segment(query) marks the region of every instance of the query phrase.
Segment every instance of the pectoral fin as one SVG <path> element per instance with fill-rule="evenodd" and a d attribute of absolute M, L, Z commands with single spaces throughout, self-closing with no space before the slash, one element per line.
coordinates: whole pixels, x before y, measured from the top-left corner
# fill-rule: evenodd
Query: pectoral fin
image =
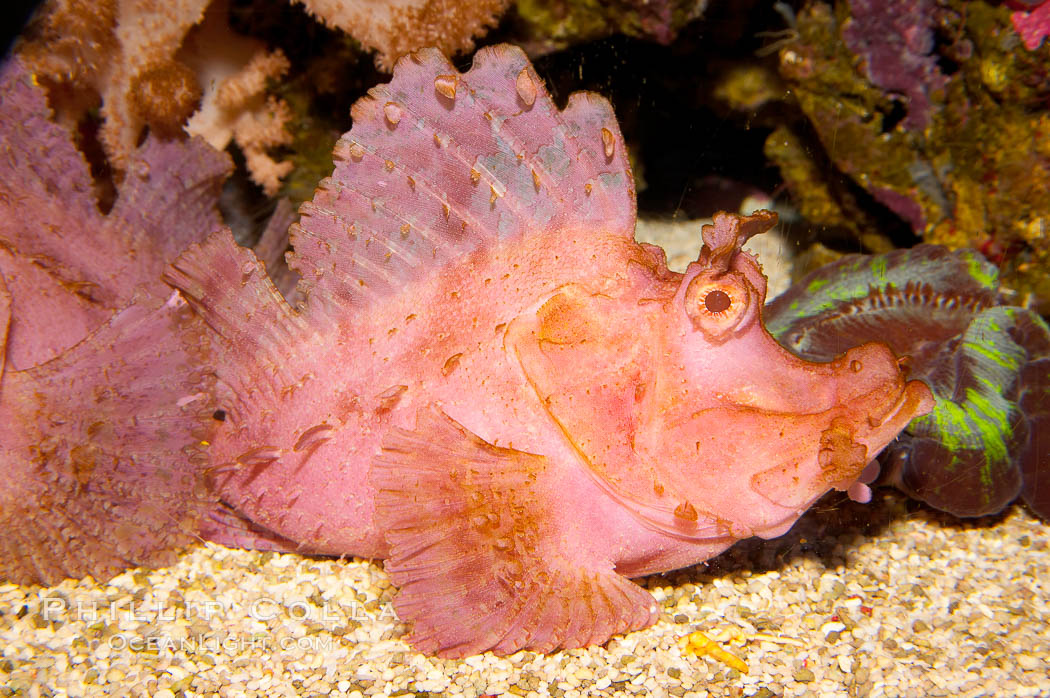
<path fill-rule="evenodd" d="M 603 642 L 612 635 L 646 627 L 656 620 L 656 606 L 649 593 L 612 571 L 612 563 L 597 561 L 589 551 L 567 550 L 563 526 L 552 503 L 557 487 L 550 475 L 555 466 L 542 456 L 491 445 L 433 408 L 420 411 L 415 431 L 400 430 L 387 438 L 382 455 L 374 463 L 372 480 L 377 492 L 377 522 L 392 550 L 385 567 L 401 590 L 394 602 L 400 618 L 412 625 L 411 643 L 422 651 L 448 657 L 461 657 L 491 649 L 500 655 L 526 648 L 542 652 Z"/>

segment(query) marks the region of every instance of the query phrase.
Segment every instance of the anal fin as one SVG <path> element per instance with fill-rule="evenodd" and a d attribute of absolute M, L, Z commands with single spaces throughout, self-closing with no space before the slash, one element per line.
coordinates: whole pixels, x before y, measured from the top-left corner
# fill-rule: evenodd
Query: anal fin
<path fill-rule="evenodd" d="M 377 493 L 376 519 L 392 551 L 385 567 L 401 590 L 394 602 L 400 618 L 412 625 L 411 643 L 422 651 L 448 657 L 461 657 L 489 650 L 505 655 L 526 648 L 542 652 L 603 642 L 612 635 L 646 627 L 656 619 L 656 603 L 646 591 L 615 573 L 611 562 L 600 560 L 593 550 L 566 549 L 570 542 L 553 501 L 563 495 L 551 475 L 554 466 L 542 456 L 494 446 L 473 434 L 434 407 L 419 411 L 415 431 L 398 430 L 386 438 L 382 455 L 374 462 L 371 478 Z"/>

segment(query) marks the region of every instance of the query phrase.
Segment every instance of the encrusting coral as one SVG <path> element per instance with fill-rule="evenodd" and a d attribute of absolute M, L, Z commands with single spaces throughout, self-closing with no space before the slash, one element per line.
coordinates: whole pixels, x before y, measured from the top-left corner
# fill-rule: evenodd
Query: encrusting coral
<path fill-rule="evenodd" d="M 981 249 L 1000 266 L 1003 284 L 1022 304 L 1029 300 L 1042 311 L 1050 307 L 1050 237 L 1046 232 L 1050 224 L 1050 115 L 1045 108 L 1050 92 L 1046 45 L 1035 52 L 1025 49 L 1011 24 L 1009 7 L 981 1 L 930 0 L 914 3 L 880 3 L 869 0 L 839 0 L 833 4 L 809 1 L 793 20 L 793 36 L 779 44 L 779 70 L 809 124 L 790 127 L 798 134 L 814 128 L 835 176 L 842 174 L 905 222 L 917 236 L 928 242 Z M 828 167 L 799 167 L 795 150 L 785 151 L 780 145 L 791 141 L 780 130 L 766 152 L 780 161 L 790 188 L 800 191 L 812 183 L 792 175 L 811 173 L 827 177 Z M 810 222 L 831 225 L 850 215 L 847 204 L 836 212 L 834 198 L 808 209 L 807 214 L 827 213 Z"/>
<path fill-rule="evenodd" d="M 648 39 L 669 45 L 681 28 L 701 15 L 707 5 L 707 0 L 621 0 L 617 2 L 596 2 L 592 0 L 517 0 L 515 7 L 522 30 L 524 42 L 531 55 L 550 51 L 616 34 Z"/>

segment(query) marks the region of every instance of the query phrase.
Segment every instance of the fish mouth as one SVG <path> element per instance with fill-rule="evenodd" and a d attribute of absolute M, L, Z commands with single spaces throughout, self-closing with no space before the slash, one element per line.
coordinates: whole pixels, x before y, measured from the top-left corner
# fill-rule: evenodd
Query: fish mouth
<path fill-rule="evenodd" d="M 908 379 L 895 361 L 885 364 L 882 376 L 869 382 L 862 390 L 841 397 L 836 406 L 813 415 L 823 425 L 816 453 L 809 451 L 796 465 L 808 480 L 806 485 L 793 489 L 786 484 L 783 466 L 758 472 L 752 478 L 752 488 L 766 500 L 782 509 L 780 516 L 774 515 L 754 528 L 755 534 L 764 538 L 778 537 L 790 527 L 799 515 L 830 490 L 846 491 L 854 500 L 862 501 L 871 492 L 867 488 L 870 473 L 866 468 L 912 419 L 933 410 L 934 400 L 932 393 L 924 382 Z M 884 371 L 892 365 L 896 375 Z"/>
<path fill-rule="evenodd" d="M 869 415 L 868 424 L 873 429 L 879 429 L 905 411 L 919 409 L 923 396 L 921 395 L 923 388 L 928 393 L 930 388 L 918 380 L 907 380 L 912 361 L 911 357 L 906 354 L 897 358 L 896 362 L 900 375 L 899 379 L 902 385 L 894 401 L 885 407 L 880 416 Z M 915 416 L 926 412 L 916 412 L 908 421 Z M 926 411 L 932 410 L 932 403 Z"/>
<path fill-rule="evenodd" d="M 894 435 L 902 429 L 914 418 L 928 413 L 933 409 L 935 402 L 931 389 L 923 382 L 918 380 L 911 380 L 905 382 L 893 401 L 883 410 L 879 416 L 869 415 L 868 420 L 869 427 L 875 432 L 893 431 Z M 887 444 L 892 437 L 886 439 Z"/>
<path fill-rule="evenodd" d="M 906 384 L 899 390 L 895 399 L 882 412 L 880 416 L 876 416 L 870 413 L 867 418 L 868 426 L 872 429 L 877 430 L 882 428 L 896 416 L 906 409 L 909 398 L 909 396 Z"/>
<path fill-rule="evenodd" d="M 855 444 L 864 446 L 867 463 L 858 469 L 855 476 L 828 484 L 834 489 L 846 492 L 852 500 L 866 504 L 871 498 L 871 490 L 868 486 L 878 475 L 877 455 L 916 417 L 927 413 L 933 409 L 934 399 L 929 387 L 921 381 L 915 380 L 907 381 L 903 374 L 899 379 L 902 384 L 899 390 L 893 391 L 883 403 L 884 408 L 867 416 L 868 429 L 854 437 Z"/>

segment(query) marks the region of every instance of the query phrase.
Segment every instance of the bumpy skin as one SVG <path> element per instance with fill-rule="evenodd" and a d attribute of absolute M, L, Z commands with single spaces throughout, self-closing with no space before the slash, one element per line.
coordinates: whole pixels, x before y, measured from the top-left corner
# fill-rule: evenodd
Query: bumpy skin
<path fill-rule="evenodd" d="M 889 349 L 867 344 L 828 364 L 806 363 L 783 350 L 761 327 L 765 282 L 757 263 L 739 247 L 775 221 L 768 211 L 744 218 L 721 213 L 704 231 L 704 251 L 684 275 L 669 272 L 661 250 L 634 242 L 634 191 L 622 139 L 608 103 L 593 94 L 577 94 L 558 112 L 521 50 L 503 45 L 478 52 L 472 70 L 462 75 L 437 51 L 422 51 L 398 62 L 392 83 L 377 87 L 353 109 L 354 128 L 336 146 L 336 170 L 320 187 L 292 235 L 307 302 L 295 312 L 281 298 L 252 254 L 221 233 L 179 258 L 168 275 L 213 330 L 222 353 L 214 359 L 227 417 L 211 447 L 214 481 L 231 510 L 214 521 L 217 540 L 383 558 L 400 591 L 394 603 L 419 649 L 447 656 L 586 645 L 655 621 L 655 603 L 627 577 L 688 565 L 715 555 L 741 537 L 780 535 L 820 494 L 851 487 L 872 457 L 913 417 L 932 406 L 926 386 L 905 381 Z"/>

